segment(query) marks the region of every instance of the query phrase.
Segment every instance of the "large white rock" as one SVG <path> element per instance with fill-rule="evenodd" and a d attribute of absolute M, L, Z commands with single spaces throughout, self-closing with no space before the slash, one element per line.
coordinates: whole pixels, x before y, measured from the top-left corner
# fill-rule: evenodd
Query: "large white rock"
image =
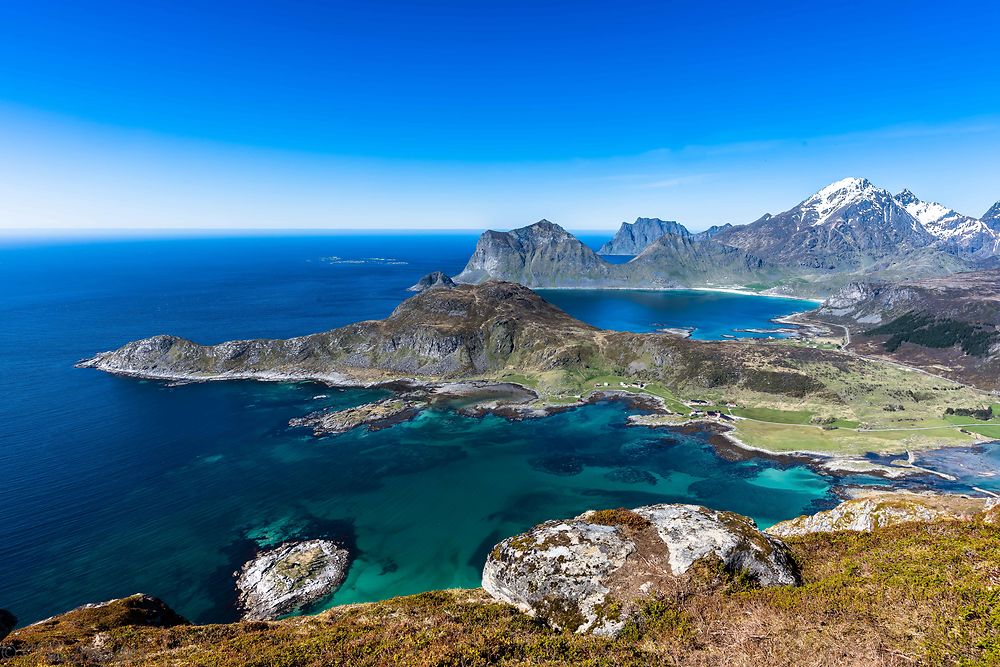
<path fill-rule="evenodd" d="M 250 620 L 268 620 L 296 611 L 334 591 L 344 580 L 349 563 L 349 553 L 334 542 L 323 540 L 310 540 L 298 542 L 285 543 L 278 547 L 261 553 L 253 560 L 246 563 L 238 574 L 237 587 L 240 592 L 240 604 L 244 611 L 244 618 Z"/>
<path fill-rule="evenodd" d="M 612 636 L 620 632 L 645 598 L 682 592 L 704 583 L 722 572 L 739 573 L 761 586 L 792 585 L 799 583 L 796 565 L 783 542 L 759 531 L 751 519 L 733 513 L 716 511 L 699 506 L 662 504 L 627 510 L 588 512 L 572 519 L 542 523 L 525 533 L 504 540 L 493 549 L 484 567 L 482 586 L 492 597 L 512 604 L 556 628 Z"/>

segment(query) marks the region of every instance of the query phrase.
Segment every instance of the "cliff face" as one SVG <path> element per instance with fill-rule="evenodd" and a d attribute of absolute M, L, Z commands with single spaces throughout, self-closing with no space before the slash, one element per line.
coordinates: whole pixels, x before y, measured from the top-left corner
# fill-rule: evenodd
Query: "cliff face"
<path fill-rule="evenodd" d="M 573 287 L 621 284 L 612 267 L 588 247 L 562 228 L 545 219 L 532 225 L 507 232 L 486 231 L 480 238 L 475 250 L 462 273 L 455 277 L 456 282 L 477 283 L 492 279 L 505 280 L 536 287 Z"/>

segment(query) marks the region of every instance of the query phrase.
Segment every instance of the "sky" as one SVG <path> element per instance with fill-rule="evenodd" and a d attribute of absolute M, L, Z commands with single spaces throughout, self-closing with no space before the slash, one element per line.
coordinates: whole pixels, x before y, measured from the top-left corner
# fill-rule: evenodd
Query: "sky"
<path fill-rule="evenodd" d="M 1000 2 L 616 2 L 564 1 L 254 2 L 0 0 L 0 230 L 56 229 L 508 229 L 546 218 L 573 230 L 610 229 L 639 216 L 675 219 L 696 230 L 727 222 L 738 224 L 790 208 L 829 182 L 859 175 L 895 192 L 903 188 L 977 216 L 1000 198 Z"/>

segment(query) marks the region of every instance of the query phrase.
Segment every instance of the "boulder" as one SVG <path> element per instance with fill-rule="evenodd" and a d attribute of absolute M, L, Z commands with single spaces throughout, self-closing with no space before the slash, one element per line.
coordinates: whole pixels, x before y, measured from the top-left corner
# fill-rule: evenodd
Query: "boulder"
<path fill-rule="evenodd" d="M 969 520 L 997 505 L 996 498 L 975 498 L 954 494 L 934 494 L 897 491 L 893 492 L 874 492 L 844 501 L 833 509 L 802 516 L 776 524 L 765 530 L 768 534 L 780 537 L 789 537 L 821 532 L 848 531 L 866 531 L 904 523 L 943 520 Z"/>
<path fill-rule="evenodd" d="M 636 508 L 587 512 L 572 519 L 545 522 L 522 534 L 504 540 L 493 549 L 484 568 L 482 586 L 492 597 L 509 603 L 557 628 L 615 637 L 646 598 L 683 595 L 724 582 L 729 575 L 743 576 L 747 582 L 761 586 L 794 585 L 799 583 L 797 566 L 782 541 L 759 531 L 751 518 L 694 505 L 663 504 Z"/>
<path fill-rule="evenodd" d="M 310 540 L 298 542 L 288 542 L 274 549 L 262 552 L 254 559 L 246 563 L 237 575 L 237 587 L 240 593 L 240 603 L 246 620 L 269 620 L 298 610 L 336 590 L 344 580 L 349 564 L 349 552 L 328 540 Z"/>

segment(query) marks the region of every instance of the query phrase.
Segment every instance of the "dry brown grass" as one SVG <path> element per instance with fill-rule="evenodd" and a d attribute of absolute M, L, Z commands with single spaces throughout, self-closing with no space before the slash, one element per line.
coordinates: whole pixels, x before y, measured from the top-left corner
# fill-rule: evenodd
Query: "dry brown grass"
<path fill-rule="evenodd" d="M 112 619 L 65 616 L 48 626 L 22 629 L 3 643 L 22 652 L 4 665 L 33 665 L 57 658 L 68 664 L 159 665 L 412 665 L 416 666 L 505 665 L 660 665 L 756 667 L 824 666 L 1000 665 L 1000 528 L 979 520 L 903 525 L 869 534 L 840 533 L 788 540 L 802 569 L 803 586 L 752 590 L 738 584 L 703 594 L 647 601 L 638 617 L 613 641 L 552 631 L 511 607 L 491 601 L 482 591 L 439 591 L 372 604 L 336 608 L 321 615 L 275 622 L 162 628 L 115 624 L 144 621 L 120 612 Z"/>

